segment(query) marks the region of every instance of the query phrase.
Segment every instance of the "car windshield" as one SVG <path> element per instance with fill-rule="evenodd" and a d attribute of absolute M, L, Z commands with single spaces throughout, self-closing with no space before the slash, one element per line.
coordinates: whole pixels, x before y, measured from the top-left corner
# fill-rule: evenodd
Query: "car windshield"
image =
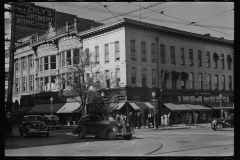
<path fill-rule="evenodd" d="M 33 121 L 43 121 L 43 118 L 41 117 L 35 116 L 37 117 L 28 117 L 27 116 L 26 121 L 30 122 Z"/>

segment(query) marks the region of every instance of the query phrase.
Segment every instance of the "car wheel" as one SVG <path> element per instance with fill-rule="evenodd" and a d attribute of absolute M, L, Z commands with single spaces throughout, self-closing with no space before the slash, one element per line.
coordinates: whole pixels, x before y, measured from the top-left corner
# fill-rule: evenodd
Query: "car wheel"
<path fill-rule="evenodd" d="M 49 137 L 49 133 L 50 132 L 46 133 L 46 137 Z"/>
<path fill-rule="evenodd" d="M 20 137 L 24 136 L 23 135 L 23 133 L 20 133 Z"/>
<path fill-rule="evenodd" d="M 222 130 L 223 129 L 223 125 L 221 124 L 217 124 L 215 127 L 216 130 Z"/>
<path fill-rule="evenodd" d="M 126 135 L 128 136 L 124 136 L 122 137 L 126 140 L 130 140 L 132 137 L 132 135 Z"/>
<path fill-rule="evenodd" d="M 95 136 L 95 138 L 100 138 L 100 136 Z"/>
<path fill-rule="evenodd" d="M 79 133 L 78 131 L 78 138 L 81 139 L 85 138 L 85 136 L 81 130 Z"/>
<path fill-rule="evenodd" d="M 109 140 L 114 140 L 116 137 L 115 133 L 111 130 L 107 132 L 107 136 Z"/>

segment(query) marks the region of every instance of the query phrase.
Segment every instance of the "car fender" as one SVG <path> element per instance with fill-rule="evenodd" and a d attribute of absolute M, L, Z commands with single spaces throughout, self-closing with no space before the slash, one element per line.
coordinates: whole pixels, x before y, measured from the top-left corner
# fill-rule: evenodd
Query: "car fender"
<path fill-rule="evenodd" d="M 106 127 L 101 133 L 102 136 L 106 136 L 107 132 L 107 131 L 112 130 L 116 135 L 118 131 L 119 133 L 120 131 L 118 127 L 114 125 L 109 125 L 111 126 Z"/>
<path fill-rule="evenodd" d="M 84 126 L 80 125 L 76 127 L 72 132 L 74 134 L 76 134 L 81 131 L 85 134 L 85 130 Z"/>
<path fill-rule="evenodd" d="M 217 122 L 216 125 L 219 124 L 221 124 L 223 127 L 224 129 L 226 126 L 226 124 L 222 122 Z"/>

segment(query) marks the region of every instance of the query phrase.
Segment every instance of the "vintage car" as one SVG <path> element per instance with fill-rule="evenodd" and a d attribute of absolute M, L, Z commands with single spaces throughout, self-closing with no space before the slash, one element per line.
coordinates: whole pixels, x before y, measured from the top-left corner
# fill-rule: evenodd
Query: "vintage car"
<path fill-rule="evenodd" d="M 60 124 L 58 116 L 54 115 L 44 115 L 44 122 L 49 124 L 50 128 L 54 128 L 58 130 L 59 130 L 61 125 Z"/>
<path fill-rule="evenodd" d="M 128 123 L 121 122 L 117 121 L 112 121 L 108 119 L 104 119 L 97 115 L 93 114 L 89 114 L 82 116 L 79 121 L 76 128 L 71 132 L 76 135 L 77 134 L 80 139 L 83 138 L 85 138 L 86 135 L 93 135 L 97 138 L 104 137 L 108 137 L 108 139 L 112 140 L 116 138 L 117 136 L 121 136 L 125 139 L 128 140 L 132 138 L 132 130 Z"/>
<path fill-rule="evenodd" d="M 234 127 L 234 113 L 231 114 L 227 117 L 229 118 L 214 118 L 211 124 L 212 129 L 215 130 L 222 130 L 224 128 L 229 128 Z"/>
<path fill-rule="evenodd" d="M 44 122 L 44 117 L 40 115 L 27 115 L 23 117 L 23 120 L 19 127 L 20 136 L 23 136 L 23 134 L 26 134 L 27 136 L 36 134 L 40 136 L 42 135 L 46 135 L 46 137 L 49 137 L 50 128 L 49 124 Z"/>

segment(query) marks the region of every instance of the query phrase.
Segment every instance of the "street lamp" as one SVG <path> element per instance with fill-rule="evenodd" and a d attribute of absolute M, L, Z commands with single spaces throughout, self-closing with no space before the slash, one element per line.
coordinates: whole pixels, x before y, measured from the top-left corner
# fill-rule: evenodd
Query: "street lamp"
<path fill-rule="evenodd" d="M 53 98 L 51 96 L 50 100 L 51 104 L 51 116 L 52 114 L 52 104 Z"/>
<path fill-rule="evenodd" d="M 154 91 L 152 93 L 153 99 L 154 113 L 154 129 L 157 129 L 156 122 L 156 111 L 154 103 L 154 98 L 156 94 Z"/>
<path fill-rule="evenodd" d="M 220 106 L 221 112 L 220 115 L 221 113 L 220 117 L 223 118 L 222 115 L 222 96 L 220 92 L 219 96 L 220 100 Z"/>

